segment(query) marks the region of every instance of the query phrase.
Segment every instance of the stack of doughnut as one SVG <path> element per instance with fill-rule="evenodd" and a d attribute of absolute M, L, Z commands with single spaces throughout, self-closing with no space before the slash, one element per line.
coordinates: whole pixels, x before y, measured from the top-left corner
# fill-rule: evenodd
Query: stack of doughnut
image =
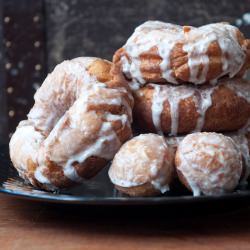
<path fill-rule="evenodd" d="M 35 103 L 25 120 L 20 123 L 10 142 L 10 157 L 20 176 L 34 186 L 48 190 L 55 190 L 72 186 L 94 176 L 112 160 L 109 176 L 116 189 L 130 196 L 151 196 L 163 194 L 171 190 L 173 181 L 177 177 L 182 184 L 195 195 L 217 195 L 234 191 L 239 184 L 247 181 L 250 170 L 250 129 L 250 82 L 244 79 L 247 70 L 250 66 L 250 43 L 237 28 L 227 23 L 216 23 L 198 27 L 182 26 L 156 21 L 147 21 L 136 29 L 123 47 L 116 51 L 113 57 L 113 63 L 97 58 L 82 57 L 61 63 L 48 76 L 35 95 Z"/>
<path fill-rule="evenodd" d="M 132 196 L 150 196 L 157 193 L 163 193 L 170 189 L 175 172 L 183 184 L 196 196 L 201 194 L 208 195 L 217 195 L 233 191 L 239 183 L 247 180 L 249 173 L 249 143 L 250 136 L 247 132 L 250 124 L 250 83 L 243 78 L 250 65 L 250 43 L 237 28 L 226 23 L 216 23 L 199 27 L 181 26 L 157 21 L 148 21 L 136 28 L 134 32 L 125 45 L 116 52 L 113 58 L 113 63 L 121 70 L 128 81 L 133 94 L 135 103 L 133 112 L 134 122 L 137 131 L 145 133 L 125 143 L 116 155 L 110 168 L 109 175 L 117 189 Z"/>

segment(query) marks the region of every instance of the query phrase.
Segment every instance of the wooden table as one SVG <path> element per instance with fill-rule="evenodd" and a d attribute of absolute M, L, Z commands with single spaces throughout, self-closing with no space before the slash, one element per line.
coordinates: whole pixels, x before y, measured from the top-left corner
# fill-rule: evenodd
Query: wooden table
<path fill-rule="evenodd" d="M 212 213 L 198 215 L 186 216 L 181 212 L 186 210 L 185 206 L 181 209 L 175 211 L 170 214 L 168 208 L 162 207 L 157 214 L 157 208 L 150 210 L 145 210 L 145 208 L 128 208 L 121 210 L 115 207 L 92 207 L 59 205 L 21 200 L 1 194 L 0 197 L 0 249 L 8 250 L 9 249 L 53 249 L 57 250 L 66 249 L 106 249 L 110 250 L 135 249 L 205 249 L 250 249 L 250 205 L 242 207 L 235 211 L 214 214 L 216 207 Z M 144 210 L 148 212 L 143 213 Z"/>

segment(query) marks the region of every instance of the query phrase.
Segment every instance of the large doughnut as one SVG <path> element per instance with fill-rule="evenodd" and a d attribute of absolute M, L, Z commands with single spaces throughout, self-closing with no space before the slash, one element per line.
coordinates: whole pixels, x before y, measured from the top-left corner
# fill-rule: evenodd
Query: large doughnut
<path fill-rule="evenodd" d="M 245 70 L 250 67 L 250 40 L 245 39 L 239 29 L 226 23 L 217 23 L 205 25 L 198 28 L 189 26 L 182 26 L 156 21 L 148 21 L 135 29 L 135 31 L 124 46 L 115 53 L 113 60 L 114 63 L 120 66 L 125 75 L 135 83 L 142 85 L 146 83 L 168 83 L 179 84 L 183 82 L 187 82 L 195 84 L 202 84 L 209 81 L 215 83 L 220 78 L 227 75 L 231 78 L 235 76 L 244 74 Z"/>
<path fill-rule="evenodd" d="M 160 134 L 171 135 L 184 134 L 196 131 L 226 132 L 240 129 L 250 123 L 250 82 L 240 78 L 234 79 L 225 78 L 220 80 L 217 86 L 205 85 L 199 87 L 191 85 L 174 86 L 169 84 L 165 85 L 149 84 L 135 91 L 134 92 L 135 103 L 134 114 L 135 122 L 139 130 L 146 132 L 157 132 Z"/>
<path fill-rule="evenodd" d="M 233 191 L 238 184 L 242 173 L 242 161 L 241 154 L 234 141 L 230 138 L 221 134 L 213 133 L 192 133 L 194 134 L 187 135 L 180 143 L 177 149 L 175 160 L 176 167 L 178 175 L 182 183 L 193 192 L 194 196 L 198 196 L 202 193 L 206 195 L 217 195 Z"/>
<path fill-rule="evenodd" d="M 168 191 L 174 175 L 174 150 L 165 143 L 164 137 L 154 134 L 142 134 L 128 141 L 123 145 L 115 156 L 109 171 L 109 175 L 112 182 L 120 192 L 133 196 L 150 196 L 159 194 Z"/>
<path fill-rule="evenodd" d="M 35 103 L 28 115 L 28 120 L 21 122 L 12 137 L 10 143 L 10 156 L 14 166 L 22 177 L 33 185 L 44 189 L 51 190 L 70 186 L 93 176 L 106 165 L 107 161 L 111 160 L 122 144 L 132 136 L 131 129 L 133 98 L 128 89 L 124 77 L 118 72 L 113 72 L 112 65 L 109 61 L 96 58 L 86 58 L 82 57 L 60 63 L 46 79 L 35 95 Z"/>

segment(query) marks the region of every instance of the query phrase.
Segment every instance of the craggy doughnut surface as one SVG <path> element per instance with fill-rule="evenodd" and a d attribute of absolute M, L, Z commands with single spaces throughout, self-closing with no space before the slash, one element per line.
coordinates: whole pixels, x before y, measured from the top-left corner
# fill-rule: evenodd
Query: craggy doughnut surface
<path fill-rule="evenodd" d="M 226 136 L 231 138 L 234 142 L 241 154 L 243 163 L 243 169 L 241 178 L 241 182 L 242 184 L 246 184 L 247 179 L 248 180 L 250 173 L 250 135 L 249 128 L 245 130 L 247 131 L 243 131 L 240 133 L 229 133 L 223 134 Z M 173 149 L 175 153 L 178 147 L 181 142 L 186 137 L 184 136 L 178 136 L 176 137 L 165 137 L 166 141 L 166 142 L 169 146 L 173 148 Z"/>
<path fill-rule="evenodd" d="M 114 63 L 120 66 L 125 75 L 134 82 L 138 82 L 140 86 L 149 83 L 170 83 L 179 84 L 185 82 L 196 84 L 202 84 L 210 81 L 216 83 L 217 79 L 227 75 L 231 78 L 235 76 L 244 74 L 245 70 L 250 67 L 250 40 L 244 38 L 243 34 L 237 28 L 226 23 L 217 23 L 205 25 L 198 28 L 189 26 L 182 26 L 156 21 L 148 21 L 135 29 L 135 31 L 124 46 L 115 53 L 113 60 Z"/>
<path fill-rule="evenodd" d="M 177 149 L 175 160 L 178 175 L 183 184 L 193 191 L 194 196 L 200 195 L 202 193 L 208 195 L 218 195 L 227 192 L 233 191 L 238 184 L 242 173 L 242 160 L 240 152 L 232 139 L 221 134 L 213 133 L 195 133 L 186 136 L 180 143 Z"/>
<path fill-rule="evenodd" d="M 199 87 L 191 85 L 183 85 L 179 86 L 150 84 L 140 89 L 134 91 L 135 104 L 134 111 L 134 118 L 138 129 L 147 132 L 155 132 L 173 135 L 189 133 L 195 131 L 227 132 L 237 130 L 245 126 L 249 123 L 250 115 L 250 83 L 240 78 L 232 79 L 224 78 L 215 86 L 208 85 Z"/>
<path fill-rule="evenodd" d="M 50 190 L 69 186 L 93 176 L 111 160 L 122 144 L 132 136 L 131 130 L 133 98 L 126 86 L 126 81 L 120 73 L 115 71 L 114 67 L 111 71 L 112 65 L 109 61 L 96 58 L 76 58 L 59 64 L 46 79 L 35 95 L 35 103 L 28 115 L 28 119 L 20 123 L 10 142 L 10 158 L 21 176 L 35 186 Z"/>
<path fill-rule="evenodd" d="M 154 134 L 142 134 L 128 141 L 123 145 L 115 156 L 109 171 L 109 175 L 111 180 L 115 185 L 118 190 L 131 196 L 149 196 L 164 193 L 169 190 L 169 186 L 172 181 L 174 173 L 174 150 L 165 143 L 164 137 Z"/>

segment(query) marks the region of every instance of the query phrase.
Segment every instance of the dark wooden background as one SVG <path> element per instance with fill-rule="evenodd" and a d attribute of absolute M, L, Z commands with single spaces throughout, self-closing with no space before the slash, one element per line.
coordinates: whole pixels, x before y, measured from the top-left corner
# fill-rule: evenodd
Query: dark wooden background
<path fill-rule="evenodd" d="M 52 70 L 56 64 L 63 60 L 79 56 L 96 56 L 111 59 L 114 51 L 123 45 L 136 26 L 149 19 L 157 19 L 169 22 L 199 26 L 211 22 L 226 21 L 239 26 L 246 36 L 250 37 L 250 0 L 194 0 L 190 1 L 182 0 L 137 0 L 35 0 L 0 0 L 0 43 L 0 143 L 7 142 L 19 121 L 23 119 L 33 104 L 33 94 L 42 82 L 48 71 Z"/>

